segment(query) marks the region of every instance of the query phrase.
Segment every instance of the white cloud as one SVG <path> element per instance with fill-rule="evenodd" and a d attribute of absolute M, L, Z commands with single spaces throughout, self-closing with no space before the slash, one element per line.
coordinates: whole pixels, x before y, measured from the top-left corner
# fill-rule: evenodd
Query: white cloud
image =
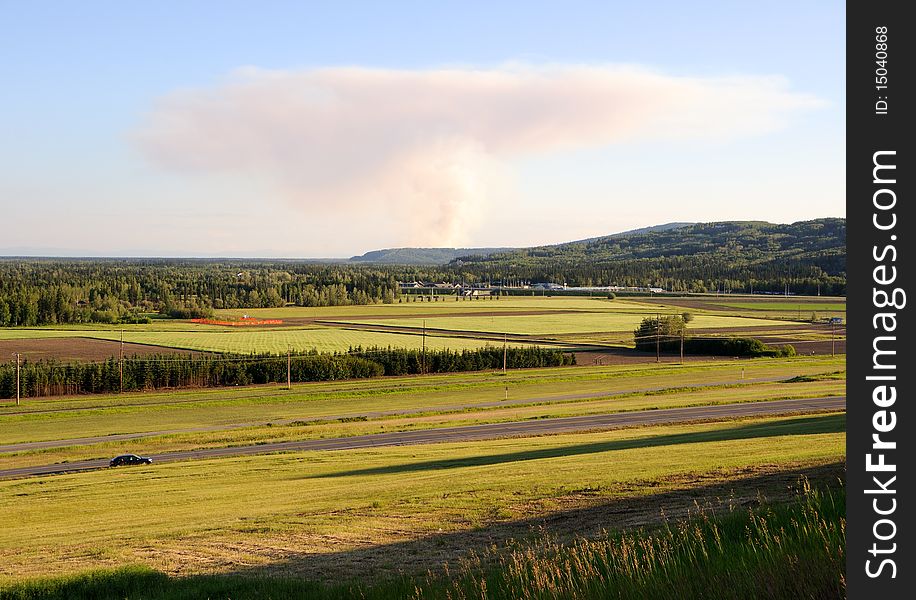
<path fill-rule="evenodd" d="M 211 88 L 180 91 L 160 99 L 133 138 L 155 163 L 182 172 L 247 174 L 269 182 L 273 192 L 320 220 L 324 216 L 354 213 L 354 231 L 369 230 L 382 214 L 395 219 L 402 243 L 417 245 L 461 245 L 486 211 L 488 200 L 507 182 L 506 164 L 514 158 L 575 148 L 604 146 L 638 140 L 724 140 L 765 133 L 783 127 L 794 112 L 821 104 L 815 97 L 792 92 L 782 78 L 742 77 L 704 78 L 671 76 L 632 66 L 543 66 L 511 65 L 494 69 L 448 68 L 425 70 L 397 70 L 358 68 L 327 68 L 296 71 L 240 70 L 223 84 Z"/>

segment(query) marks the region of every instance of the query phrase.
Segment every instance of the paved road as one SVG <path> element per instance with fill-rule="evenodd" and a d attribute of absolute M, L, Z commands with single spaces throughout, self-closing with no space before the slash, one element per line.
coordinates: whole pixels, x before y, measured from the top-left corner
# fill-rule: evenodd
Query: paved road
<path fill-rule="evenodd" d="M 296 421 L 331 421 L 362 418 L 373 419 L 391 416 L 407 416 L 435 412 L 449 412 L 540 403 L 558 403 L 664 391 L 688 390 L 698 385 L 662 386 L 608 392 L 608 391 L 524 398 L 453 405 L 423 407 L 410 409 L 339 414 L 335 415 L 313 415 L 306 417 L 273 420 L 269 421 L 272 425 L 287 425 Z M 265 426 L 268 422 L 250 422 L 165 430 L 76 438 L 51 440 L 0 445 L 0 454 L 48 448 L 54 448 L 137 439 L 154 436 L 227 430 L 250 427 Z M 753 378 L 718 382 L 702 386 L 711 387 L 784 381 L 786 376 Z M 66 409 L 77 411 L 81 409 Z"/>
<path fill-rule="evenodd" d="M 598 430 L 607 430 L 631 426 L 669 424 L 683 422 L 785 414 L 845 410 L 846 396 L 831 397 L 785 400 L 653 410 L 500 423 L 323 439 L 269 443 L 249 446 L 206 449 L 171 453 L 153 456 L 154 464 L 183 460 L 260 454 L 277 452 L 315 450 L 339 450 L 386 446 L 483 440 L 510 437 L 519 437 Z M 0 470 L 0 478 L 11 478 L 107 468 L 108 459 L 99 459 L 4 470 Z"/>

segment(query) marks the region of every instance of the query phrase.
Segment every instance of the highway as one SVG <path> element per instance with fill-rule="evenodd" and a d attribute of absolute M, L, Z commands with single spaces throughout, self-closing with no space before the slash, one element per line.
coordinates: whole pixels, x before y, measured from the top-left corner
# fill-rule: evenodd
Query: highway
<path fill-rule="evenodd" d="M 175 452 L 152 456 L 154 465 L 177 461 L 296 451 L 341 450 L 388 446 L 486 440 L 491 439 L 606 430 L 628 427 L 775 415 L 846 410 L 846 396 L 830 397 L 767 401 L 638 411 L 486 424 L 311 440 L 277 442 L 246 446 L 205 449 Z M 108 458 L 0 470 L 0 479 L 4 479 L 93 470 L 108 467 Z"/>

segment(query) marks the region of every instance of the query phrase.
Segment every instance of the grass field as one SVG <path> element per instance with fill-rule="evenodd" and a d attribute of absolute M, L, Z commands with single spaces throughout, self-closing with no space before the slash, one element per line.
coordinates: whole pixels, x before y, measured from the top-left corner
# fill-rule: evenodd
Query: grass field
<path fill-rule="evenodd" d="M 246 354 L 253 353 L 285 354 L 288 348 L 294 351 L 342 352 L 357 346 L 367 347 L 376 346 L 383 347 L 420 348 L 423 343 L 422 337 L 417 335 L 311 327 L 306 329 L 223 330 L 163 331 L 128 330 L 122 335 L 125 342 L 199 351 Z M 428 335 L 425 342 L 427 349 L 474 349 L 496 344 L 488 341 L 462 338 L 437 337 Z M 17 330 L 22 339 L 73 337 L 74 332 L 34 329 L 30 330 Z M 122 337 L 119 331 L 79 331 L 79 336 L 99 339 L 118 340 Z"/>
<path fill-rule="evenodd" d="M 19 408 L 12 402 L 0 403 L 0 444 L 234 424 L 263 424 L 279 420 L 305 420 L 383 411 L 424 409 L 434 411 L 504 400 L 527 403 L 561 403 L 565 405 L 607 397 L 621 410 L 637 407 L 634 398 L 609 398 L 615 394 L 734 384 L 761 378 L 788 380 L 794 377 L 845 372 L 843 358 L 816 357 L 812 358 L 717 361 L 679 365 L 654 365 L 558 368 L 511 371 L 507 374 L 482 372 L 378 380 L 297 384 L 290 391 L 274 386 L 227 389 L 188 390 L 130 394 L 24 399 Z M 763 383 L 742 388 L 747 392 L 758 388 L 773 397 L 804 393 L 825 395 L 843 389 L 842 374 L 808 384 Z M 721 400 L 738 399 L 738 390 L 724 391 L 716 392 Z M 670 394 L 661 396 L 652 391 L 651 404 L 664 403 Z"/>
<path fill-rule="evenodd" d="M 728 294 L 719 296 L 658 297 L 644 300 L 648 305 L 660 307 L 667 310 L 674 310 L 678 308 L 701 314 L 728 316 L 743 316 L 776 319 L 787 321 L 809 321 L 813 313 L 819 319 L 831 317 L 845 318 L 846 308 L 845 297 L 800 296 L 787 298 Z"/>
<path fill-rule="evenodd" d="M 643 312 L 624 312 L 528 315 L 520 316 L 509 315 L 503 316 L 469 317 L 460 316 L 448 317 L 373 320 L 369 319 L 350 322 L 368 323 L 379 325 L 419 328 L 425 323 L 428 328 L 449 330 L 548 336 L 554 334 L 604 332 L 626 332 L 630 334 L 637 328 L 642 320 L 649 315 Z M 691 328 L 746 328 L 763 327 L 783 324 L 771 320 L 707 315 L 697 315 L 691 323 Z"/>
<path fill-rule="evenodd" d="M 636 589 L 658 590 L 648 577 L 633 585 L 613 553 L 626 538 L 648 546 L 679 540 L 702 548 L 706 538 L 664 534 L 663 518 L 682 519 L 699 504 L 723 511 L 721 565 L 683 560 L 684 578 L 695 592 L 716 567 L 792 580 L 780 565 L 793 565 L 833 582 L 842 568 L 820 540 L 837 545 L 837 530 L 824 522 L 807 534 L 785 533 L 802 562 L 753 552 L 745 533 L 769 540 L 756 517 L 724 514 L 738 507 L 756 506 L 762 496 L 785 502 L 800 473 L 825 482 L 841 477 L 845 451 L 845 415 L 820 413 L 477 441 L 201 459 L 0 481 L 0 591 L 0 598 L 27 598 L 35 590 L 50 590 L 48 597 L 97 597 L 115 578 L 130 590 L 162 589 L 162 595 L 116 591 L 116 597 L 192 597 L 203 588 L 215 597 L 341 597 L 398 598 L 425 590 L 423 597 L 515 598 L 533 589 L 557 591 L 548 597 L 608 597 L 610 588 L 567 571 L 568 557 L 606 569 L 623 597 L 638 597 Z M 149 456 L 178 451 L 672 407 L 845 395 L 845 358 L 825 356 L 743 360 L 697 358 L 682 365 L 653 363 L 447 374 L 298 384 L 288 391 L 279 385 L 25 399 L 0 404 L 0 470 L 108 457 L 129 451 Z M 644 300 L 519 297 L 498 300 L 421 302 L 390 305 L 246 310 L 251 317 L 285 319 L 282 326 L 246 329 L 166 321 L 124 327 L 124 341 L 192 350 L 241 353 L 315 349 L 325 352 L 372 345 L 419 348 L 423 338 L 383 327 L 426 327 L 557 339 L 573 346 L 587 341 L 627 345 L 640 318 L 658 313 L 694 313 L 690 327 L 710 335 L 758 335 L 767 341 L 830 345 L 833 332 L 783 320 L 782 306 L 770 311 L 751 306 L 656 304 Z M 121 327 L 76 327 L 0 330 L 0 341 L 80 336 L 117 341 Z M 427 348 L 475 348 L 502 341 L 426 335 Z M 378 331 L 321 325 L 323 319 L 368 323 Z M 66 577 L 17 587 L 23 580 L 40 574 Z M 38 442 L 54 446 L 3 451 L 3 446 Z M 71 574 L 99 568 L 127 568 L 80 578 Z M 782 519 L 777 506 L 758 508 L 769 519 Z M 75 441 L 121 434 L 140 435 L 133 439 Z"/>
<path fill-rule="evenodd" d="M 846 392 L 843 380 L 827 379 L 818 381 L 791 383 L 750 384 L 745 386 L 709 387 L 588 400 L 560 400 L 452 410 L 447 407 L 427 407 L 410 416 L 362 416 L 357 411 L 336 419 L 314 415 L 312 410 L 297 418 L 269 418 L 269 425 L 264 422 L 265 411 L 250 417 L 259 420 L 245 427 L 214 426 L 212 430 L 183 432 L 153 435 L 136 439 L 105 442 L 69 444 L 59 448 L 36 449 L 4 454 L 0 465 L 8 469 L 21 467 L 109 457 L 124 453 L 157 454 L 179 451 L 247 445 L 271 442 L 340 437 L 503 422 L 507 422 L 642 410 L 796 398 L 839 396 Z M 111 424 L 121 430 L 140 427 L 143 415 L 148 423 L 155 415 L 147 414 L 114 415 Z M 73 427 L 85 423 L 85 419 L 70 420 L 72 435 L 86 435 L 86 429 Z M 199 410 L 187 409 L 183 418 L 204 417 Z M 59 432 L 67 431 L 64 427 L 54 427 Z"/>
<path fill-rule="evenodd" d="M 88 567 L 111 566 L 140 562 L 171 573 L 221 572 L 240 564 L 326 576 L 332 564 L 344 573 L 364 558 L 357 550 L 445 532 L 455 532 L 566 510 L 573 506 L 636 496 L 650 503 L 653 496 L 711 480 L 720 481 L 743 477 L 764 465 L 786 468 L 840 461 L 845 451 L 845 424 L 842 414 L 644 428 L 598 433 L 366 450 L 297 453 L 167 464 L 146 467 L 0 482 L 0 563 L 6 576 L 60 573 Z M 384 569 L 384 552 L 373 566 Z"/>
<path fill-rule="evenodd" d="M 622 599 L 680 598 L 685 599 L 727 598 L 769 599 L 845 597 L 844 565 L 845 549 L 845 488 L 815 487 L 802 482 L 800 495 L 786 505 L 756 505 L 747 511 L 723 512 L 702 507 L 695 515 L 657 527 L 630 532 L 605 534 L 594 540 L 579 539 L 567 544 L 550 537 L 530 542 L 515 543 L 505 548 L 493 547 L 458 566 L 452 574 L 431 573 L 424 577 L 401 576 L 373 583 L 323 584 L 297 578 L 254 575 L 171 577 L 143 566 L 92 570 L 69 576 L 32 579 L 11 585 L 0 597 L 11 600 L 64 598 L 74 600 L 105 597 L 157 599 L 172 598 L 283 598 L 338 599 L 457 598 L 486 600 L 543 598 Z"/>
<path fill-rule="evenodd" d="M 236 574 L 260 590 L 312 590 L 321 597 L 335 597 L 343 588 L 326 588 L 327 582 L 356 579 L 355 589 L 377 583 L 381 597 L 400 597 L 401 585 L 427 585 L 434 595 L 483 577 L 501 577 L 503 552 L 456 577 L 443 575 L 443 562 L 453 566 L 512 538 L 544 547 L 546 532 L 561 539 L 659 524 L 662 515 L 680 519 L 698 502 L 720 507 L 756 502 L 761 494 L 782 501 L 799 473 L 835 473 L 845 453 L 845 415 L 818 414 L 620 429 L 610 431 L 340 451 L 300 452 L 208 459 L 0 481 L 0 584 L 15 593 L 24 578 L 139 565 L 147 571 L 125 570 L 127 582 L 156 580 L 171 590 L 176 582 L 161 575 L 199 578 L 201 574 Z M 0 453 L 0 469 L 134 453 L 141 454 L 497 422 L 719 403 L 845 394 L 845 361 L 841 358 L 797 357 L 790 359 L 721 360 L 676 364 L 536 369 L 501 373 L 483 372 L 301 384 L 288 391 L 276 386 L 32 399 L 0 406 L 0 444 L 62 440 L 59 447 Z M 72 443 L 69 438 L 145 431 L 148 435 L 132 440 Z M 294 576 L 286 588 L 277 588 L 276 576 Z M 218 589 L 233 580 L 206 579 Z M 55 597 L 80 597 L 72 589 Z M 413 411 L 405 416 L 385 411 Z"/>
<path fill-rule="evenodd" d="M 577 297 L 508 297 L 497 300 L 418 302 L 408 302 L 383 305 L 325 307 L 302 307 L 217 311 L 218 318 L 237 318 L 244 314 L 259 318 L 280 318 L 284 325 L 250 328 L 225 327 L 162 319 L 144 325 L 75 325 L 20 329 L 0 328 L 0 340 L 8 352 L 17 352 L 15 340 L 62 338 L 91 338 L 105 340 L 120 340 L 122 335 L 125 342 L 170 348 L 210 352 L 255 353 L 284 353 L 288 350 L 344 351 L 355 346 L 420 348 L 423 338 L 390 328 L 427 328 L 470 333 L 470 337 L 426 336 L 429 348 L 474 349 L 494 342 L 474 338 L 475 332 L 484 338 L 505 333 L 577 344 L 602 344 L 628 347 L 632 345 L 632 332 L 643 318 L 657 314 L 679 314 L 686 311 L 695 314 L 689 328 L 698 331 L 717 331 L 721 334 L 771 337 L 779 343 L 786 343 L 812 336 L 829 339 L 830 332 L 809 328 L 795 332 L 780 331 L 788 324 L 784 319 L 798 317 L 786 313 L 781 303 L 774 301 L 729 301 L 716 304 L 709 298 L 608 299 Z M 843 308 L 846 304 L 832 301 L 806 304 L 801 319 L 807 319 L 817 307 Z M 357 324 L 367 329 L 353 330 L 346 327 L 322 324 L 322 320 Z M 79 350 L 70 344 L 65 350 L 68 357 Z"/>
<path fill-rule="evenodd" d="M 438 301 L 403 302 L 388 304 L 324 307 L 293 307 L 250 309 L 237 309 L 216 311 L 217 316 L 223 318 L 238 318 L 245 314 L 258 318 L 344 318 L 356 316 L 382 316 L 409 317 L 414 315 L 439 313 L 443 315 L 472 312 L 567 311 L 592 311 L 607 312 L 645 310 L 655 310 L 654 306 L 637 299 L 615 299 L 579 297 L 511 296 L 488 299 L 455 301 L 454 297 L 443 297 Z"/>

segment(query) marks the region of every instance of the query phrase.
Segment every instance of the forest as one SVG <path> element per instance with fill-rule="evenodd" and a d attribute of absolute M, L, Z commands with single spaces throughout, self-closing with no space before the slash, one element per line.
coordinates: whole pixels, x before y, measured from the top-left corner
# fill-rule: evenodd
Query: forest
<path fill-rule="evenodd" d="M 341 262 L 324 264 L 302 260 L 156 259 L 0 259 L 0 326 L 28 326 L 71 323 L 117 323 L 146 322 L 153 316 L 180 318 L 205 317 L 220 309 L 389 303 L 400 301 L 400 281 L 448 282 L 466 284 L 488 283 L 509 286 L 543 282 L 582 286 L 625 286 L 658 287 L 673 293 L 711 292 L 846 295 L 846 219 L 820 219 L 784 225 L 759 222 L 721 222 L 652 229 L 563 244 L 468 256 L 440 265 L 385 264 Z"/>
<path fill-rule="evenodd" d="M 307 306 L 329 306 L 394 302 L 398 291 L 396 279 L 390 270 L 342 265 L 320 265 L 306 262 L 177 260 L 111 259 L 8 259 L 0 261 L 0 326 L 28 326 L 64 323 L 116 323 L 147 322 L 151 313 L 179 319 L 211 316 L 213 309 L 276 307 L 288 305 Z"/>

